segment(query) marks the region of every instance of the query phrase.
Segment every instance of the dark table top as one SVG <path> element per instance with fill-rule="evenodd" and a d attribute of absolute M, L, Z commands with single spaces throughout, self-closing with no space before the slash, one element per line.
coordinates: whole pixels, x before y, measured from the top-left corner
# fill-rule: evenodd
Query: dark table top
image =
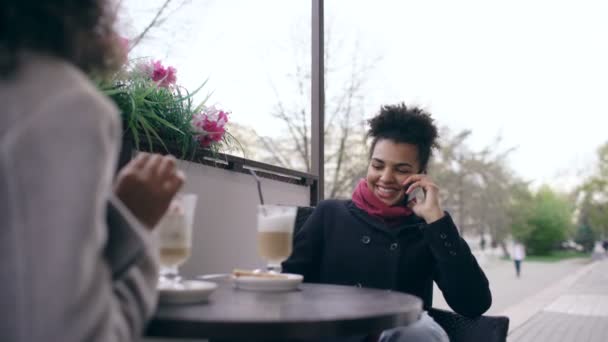
<path fill-rule="evenodd" d="M 415 296 L 390 291 L 343 286 L 316 284 L 301 284 L 298 291 L 266 293 L 233 289 L 229 283 L 220 283 L 218 289 L 212 294 L 208 303 L 179 305 L 160 305 L 148 328 L 146 335 L 152 337 L 228 339 L 258 340 L 277 339 L 312 339 L 321 337 L 344 336 L 374 333 L 399 326 L 410 324 L 418 319 L 422 309 L 422 301 Z"/>

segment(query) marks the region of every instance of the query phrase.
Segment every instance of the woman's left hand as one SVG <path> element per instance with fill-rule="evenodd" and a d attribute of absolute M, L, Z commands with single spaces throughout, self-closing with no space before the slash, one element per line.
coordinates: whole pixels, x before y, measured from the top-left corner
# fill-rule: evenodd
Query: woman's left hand
<path fill-rule="evenodd" d="M 418 174 L 408 177 L 403 183 L 403 185 L 411 184 L 406 190 L 406 196 L 411 193 L 417 188 L 420 188 L 424 191 L 425 195 L 423 200 L 418 202 L 414 201 L 408 203 L 408 205 L 416 215 L 423 218 L 429 224 L 442 218 L 445 214 L 440 204 L 439 195 L 439 189 L 437 185 L 433 183 L 429 176 L 422 174 Z"/>

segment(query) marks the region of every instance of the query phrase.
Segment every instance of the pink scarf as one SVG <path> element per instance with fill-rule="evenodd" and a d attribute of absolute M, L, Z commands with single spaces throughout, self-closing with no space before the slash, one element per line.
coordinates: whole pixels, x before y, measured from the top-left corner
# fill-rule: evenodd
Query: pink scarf
<path fill-rule="evenodd" d="M 354 191 L 352 197 L 353 203 L 359 208 L 372 216 L 378 217 L 386 221 L 388 220 L 392 221 L 396 219 L 414 214 L 411 209 L 402 205 L 388 206 L 373 194 L 368 187 L 366 179 L 361 179 Z"/>

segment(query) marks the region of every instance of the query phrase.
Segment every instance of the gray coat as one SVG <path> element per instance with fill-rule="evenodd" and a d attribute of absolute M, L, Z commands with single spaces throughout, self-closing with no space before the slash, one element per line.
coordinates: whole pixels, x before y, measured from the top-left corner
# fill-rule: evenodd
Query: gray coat
<path fill-rule="evenodd" d="M 138 339 L 156 304 L 156 264 L 149 234 L 117 199 L 111 196 L 111 184 L 119 147 L 121 130 L 119 117 L 113 104 L 99 93 L 83 74 L 73 66 L 54 58 L 29 55 L 25 57 L 15 78 L 0 80 L 0 252 L 0 341 L 23 342 L 130 341 Z"/>

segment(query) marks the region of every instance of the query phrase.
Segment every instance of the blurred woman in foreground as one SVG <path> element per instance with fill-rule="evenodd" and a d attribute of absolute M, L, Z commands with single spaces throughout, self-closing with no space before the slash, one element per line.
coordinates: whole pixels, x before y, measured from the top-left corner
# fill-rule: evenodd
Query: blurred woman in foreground
<path fill-rule="evenodd" d="M 117 108 L 90 83 L 87 74 L 101 75 L 113 71 L 124 59 L 119 40 L 113 30 L 113 15 L 107 10 L 114 5 L 102 0 L 4 0 L 0 12 L 0 101 L 2 108 L 0 119 L 0 214 L 2 225 L 0 233 L 0 341 L 23 342 L 130 341 L 138 339 L 155 306 L 157 272 L 150 232 L 162 216 L 184 180 L 172 158 L 142 153 L 113 179 L 122 133 Z"/>

